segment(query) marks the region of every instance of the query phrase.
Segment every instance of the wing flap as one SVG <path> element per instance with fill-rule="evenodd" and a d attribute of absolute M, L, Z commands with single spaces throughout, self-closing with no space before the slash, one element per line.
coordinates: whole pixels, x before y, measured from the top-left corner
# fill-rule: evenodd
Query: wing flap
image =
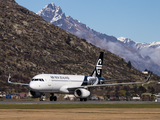
<path fill-rule="evenodd" d="M 124 79 L 126 78 L 122 79 L 111 79 L 105 80 L 102 82 L 106 82 L 115 81 L 124 81 L 129 79 Z"/>

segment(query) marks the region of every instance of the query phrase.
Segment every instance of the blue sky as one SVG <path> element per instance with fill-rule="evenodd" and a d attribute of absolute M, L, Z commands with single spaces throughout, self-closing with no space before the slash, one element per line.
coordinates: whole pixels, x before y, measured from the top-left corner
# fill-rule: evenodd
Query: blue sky
<path fill-rule="evenodd" d="M 63 12 L 67 15 L 71 16 L 71 17 L 80 21 L 85 24 L 89 27 L 99 32 L 109 35 L 117 37 L 126 37 L 136 42 L 144 43 L 148 43 L 156 41 L 160 41 L 160 0 L 15 0 L 19 5 L 23 6 L 32 11 L 36 13 L 44 7 L 50 3 L 54 3 L 56 6 L 60 6 Z"/>

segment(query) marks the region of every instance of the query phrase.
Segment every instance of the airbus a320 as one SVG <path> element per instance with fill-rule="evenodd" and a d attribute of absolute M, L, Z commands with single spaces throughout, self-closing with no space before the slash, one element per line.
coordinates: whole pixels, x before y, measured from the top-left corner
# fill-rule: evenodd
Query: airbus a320
<path fill-rule="evenodd" d="M 89 87 L 90 88 L 101 87 L 118 85 L 135 84 L 143 83 L 148 82 L 151 75 L 151 71 L 149 74 L 146 81 L 140 82 L 133 82 L 121 83 L 105 84 L 106 81 L 113 81 L 111 80 L 107 80 L 101 77 L 102 73 L 103 58 L 104 54 L 103 52 L 100 52 L 99 58 L 91 75 L 74 75 L 56 74 L 39 74 L 33 77 L 29 84 L 21 83 L 11 82 L 11 74 L 9 74 L 8 81 L 8 83 L 14 84 L 25 85 L 29 86 L 30 92 L 33 95 L 31 96 L 40 97 L 41 102 L 43 100 L 45 93 L 49 93 L 51 94 L 50 99 L 50 101 L 57 101 L 57 97 L 53 95 L 56 93 L 61 94 L 75 94 L 73 95 L 77 98 L 80 98 L 80 101 L 87 101 L 87 97 L 91 96 L 90 95 Z"/>

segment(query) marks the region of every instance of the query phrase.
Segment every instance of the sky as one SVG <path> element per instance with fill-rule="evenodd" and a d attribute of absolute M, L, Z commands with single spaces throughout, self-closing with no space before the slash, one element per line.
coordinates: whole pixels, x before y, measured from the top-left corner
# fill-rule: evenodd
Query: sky
<path fill-rule="evenodd" d="M 64 14 L 70 16 L 74 19 L 76 19 L 87 25 L 87 26 L 96 31 L 102 33 L 112 36 L 119 37 L 126 37 L 136 42 L 142 43 L 159 42 L 160 42 L 160 0 L 15 0 L 18 4 L 36 13 L 42 9 L 47 5 L 50 3 L 54 3 L 56 6 L 60 6 Z"/>

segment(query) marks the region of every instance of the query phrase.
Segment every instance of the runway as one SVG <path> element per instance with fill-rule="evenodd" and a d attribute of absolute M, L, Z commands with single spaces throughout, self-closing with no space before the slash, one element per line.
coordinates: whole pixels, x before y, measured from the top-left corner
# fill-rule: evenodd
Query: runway
<path fill-rule="evenodd" d="M 111 120 L 124 119 L 130 119 L 134 120 L 141 119 L 150 119 L 159 120 L 160 116 L 160 105 L 150 101 L 85 101 L 87 102 L 73 101 L 34 101 L 29 100 L 27 101 L 23 100 L 19 101 L 7 100 L 2 100 L 4 101 L 0 101 L 0 110 L 1 116 L 0 114 L 0 119 L 10 119 L 14 120 L 21 119 L 27 119 L 25 120 L 31 119 L 40 120 L 49 119 L 70 120 L 80 120 L 84 119 L 89 120 L 98 120 L 96 119 L 102 120 L 106 119 L 106 118 Z M 134 103 L 136 104 L 131 104 Z"/>
<path fill-rule="evenodd" d="M 95 104 L 101 103 L 99 104 L 115 103 L 155 103 L 152 101 L 86 101 L 80 102 L 82 101 L 15 101 L 3 100 L 5 101 L 0 101 L 0 104 L 73 104 L 88 103 L 94 103 L 92 104 L 96 103 Z"/>

